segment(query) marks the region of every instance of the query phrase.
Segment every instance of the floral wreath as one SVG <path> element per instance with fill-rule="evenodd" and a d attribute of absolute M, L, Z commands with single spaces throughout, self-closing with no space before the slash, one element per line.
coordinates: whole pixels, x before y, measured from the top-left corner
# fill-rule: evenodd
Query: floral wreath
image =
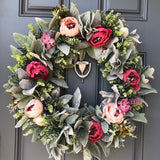
<path fill-rule="evenodd" d="M 17 121 L 16 128 L 22 127 L 22 130 L 26 131 L 25 136 L 32 134 L 32 142 L 40 140 L 46 147 L 50 158 L 54 157 L 56 160 L 60 160 L 63 153 L 76 153 L 83 152 L 84 160 L 89 160 L 95 157 L 100 160 L 102 150 L 107 158 L 111 147 L 118 148 L 123 145 L 126 135 L 134 137 L 133 133 L 136 127 L 134 121 L 147 123 L 144 113 L 141 113 L 143 107 L 148 106 L 143 97 L 147 94 L 157 92 L 151 86 L 148 78 L 153 78 L 154 69 L 149 66 L 143 66 L 142 59 L 138 54 L 135 45 L 141 43 L 138 35 L 135 30 L 130 33 L 124 19 L 119 17 L 119 13 L 114 14 L 112 10 L 107 16 L 105 12 L 95 11 L 90 11 L 80 14 L 76 5 L 72 3 L 69 11 L 65 6 L 54 7 L 52 11 L 53 17 L 50 23 L 36 17 L 36 28 L 31 24 L 27 25 L 30 29 L 28 36 L 17 33 L 12 34 L 20 49 L 10 45 L 12 57 L 16 59 L 17 63 L 14 67 L 8 67 L 13 73 L 9 78 L 8 83 L 4 85 L 6 91 L 12 95 L 12 104 L 9 105 L 10 110 L 15 112 L 13 116 Z M 73 95 L 67 94 L 63 94 L 63 89 L 67 89 L 68 87 L 63 74 L 65 69 L 74 67 L 78 60 L 84 61 L 86 54 L 97 61 L 98 65 L 101 67 L 102 75 L 112 86 L 113 92 L 99 91 L 103 98 L 102 102 L 94 107 L 86 104 L 83 106 L 80 105 L 81 97 L 81 93 L 78 87 Z"/>

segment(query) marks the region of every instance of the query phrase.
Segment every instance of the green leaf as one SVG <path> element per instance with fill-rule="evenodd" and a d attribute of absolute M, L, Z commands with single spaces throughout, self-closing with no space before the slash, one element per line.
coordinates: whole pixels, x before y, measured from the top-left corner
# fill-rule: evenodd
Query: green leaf
<path fill-rule="evenodd" d="M 109 128 L 109 127 L 108 123 L 104 122 L 101 122 L 102 129 L 104 133 L 107 133 Z"/>
<path fill-rule="evenodd" d="M 33 88 L 27 90 L 23 90 L 22 92 L 24 95 L 28 95 L 28 96 L 33 94 L 37 86 L 36 84 Z"/>
<path fill-rule="evenodd" d="M 59 99 L 64 105 L 68 103 L 72 98 L 72 95 L 67 94 L 65 95 L 60 97 Z"/>
<path fill-rule="evenodd" d="M 78 144 L 78 145 L 74 143 L 73 145 L 73 149 L 77 155 L 82 149 L 82 145 L 80 144 Z"/>
<path fill-rule="evenodd" d="M 58 49 L 66 55 L 69 55 L 70 50 L 70 46 L 65 43 L 60 43 L 62 44 L 58 44 L 57 47 Z"/>
<path fill-rule="evenodd" d="M 33 97 L 29 96 L 26 97 L 19 101 L 18 109 L 19 108 L 20 109 L 24 109 L 27 104 L 28 104 L 31 99 L 33 99 Z"/>
<path fill-rule="evenodd" d="M 18 68 L 17 72 L 19 80 L 25 79 L 29 78 L 25 70 L 24 70 L 20 68 Z"/>
<path fill-rule="evenodd" d="M 101 160 L 101 155 L 99 147 L 95 144 L 97 143 L 91 143 L 93 142 L 89 141 L 87 147 L 89 151 L 90 151 L 92 156 L 93 156 L 99 160 Z"/>
<path fill-rule="evenodd" d="M 34 129 L 32 137 L 32 141 L 33 143 L 37 141 L 39 138 L 39 132 L 37 132 L 37 129 Z"/>
<path fill-rule="evenodd" d="M 22 89 L 27 90 L 33 88 L 35 85 L 35 83 L 29 79 L 22 79 L 19 84 Z"/>
<path fill-rule="evenodd" d="M 26 42 L 31 48 L 32 40 L 27 36 L 25 36 L 21 34 L 17 33 L 13 33 L 13 37 L 16 43 L 22 48 L 26 48 L 26 44 L 25 46 Z"/>
<path fill-rule="evenodd" d="M 94 14 L 94 18 L 92 23 L 92 27 L 94 27 L 100 24 L 101 24 L 101 18 L 100 11 L 98 10 L 96 10 L 95 14 L 93 11 L 92 13 Z"/>
<path fill-rule="evenodd" d="M 75 4 L 71 2 L 71 6 L 70 11 L 71 16 L 76 18 L 77 20 L 79 16 L 79 12 L 76 5 Z"/>
<path fill-rule="evenodd" d="M 47 34 L 49 31 L 49 23 L 40 18 L 38 18 L 36 17 L 35 19 L 39 27 L 42 32 Z"/>
<path fill-rule="evenodd" d="M 148 89 L 142 89 L 144 88 L 140 89 L 140 91 L 138 91 L 138 94 L 141 95 L 146 95 L 152 93 L 157 93 L 157 92 L 154 88 Z"/>
<path fill-rule="evenodd" d="M 29 118 L 25 115 L 23 116 L 22 117 L 17 123 L 15 127 L 16 128 L 20 128 L 28 119 Z"/>
<path fill-rule="evenodd" d="M 141 113 L 134 111 L 134 113 L 133 111 L 134 115 L 135 116 L 131 117 L 131 121 L 132 120 L 140 122 L 147 123 L 147 120 L 145 116 L 145 113 Z"/>
<path fill-rule="evenodd" d="M 91 160 L 92 158 L 91 152 L 87 149 L 84 149 L 83 152 L 83 160 Z"/>
<path fill-rule="evenodd" d="M 49 80 L 55 84 L 60 87 L 65 88 L 66 88 L 67 90 L 68 86 L 65 80 L 56 78 L 52 78 Z"/>
<path fill-rule="evenodd" d="M 54 27 L 56 19 L 58 18 L 59 10 L 58 10 L 54 17 L 52 19 L 49 25 L 49 30 L 50 30 Z"/>
<path fill-rule="evenodd" d="M 95 59 L 98 60 L 100 55 L 101 55 L 102 51 L 102 47 L 96 48 L 92 47 L 88 47 L 86 50 L 87 52 L 90 57 Z"/>
<path fill-rule="evenodd" d="M 36 40 L 36 42 L 34 48 L 34 52 L 37 54 L 41 54 L 43 51 L 44 46 L 43 45 L 42 41 L 40 39 Z"/>
<path fill-rule="evenodd" d="M 79 108 L 81 100 L 81 93 L 79 87 L 78 87 L 74 93 L 73 96 L 72 104 L 74 108 Z"/>
<path fill-rule="evenodd" d="M 78 117 L 78 115 L 76 114 L 74 114 L 68 117 L 67 118 L 66 120 L 67 124 L 71 125 L 72 123 L 73 125 Z"/>
<path fill-rule="evenodd" d="M 98 141 L 99 145 L 100 145 L 103 152 L 106 158 L 109 156 L 110 151 L 110 147 L 107 147 L 107 143 L 100 141 Z"/>
<path fill-rule="evenodd" d="M 15 47 L 11 45 L 10 44 L 10 49 L 12 54 L 15 55 L 19 55 L 24 53 Z"/>
<path fill-rule="evenodd" d="M 100 118 L 102 118 L 103 114 L 99 106 L 97 104 L 96 109 L 96 115 Z"/>

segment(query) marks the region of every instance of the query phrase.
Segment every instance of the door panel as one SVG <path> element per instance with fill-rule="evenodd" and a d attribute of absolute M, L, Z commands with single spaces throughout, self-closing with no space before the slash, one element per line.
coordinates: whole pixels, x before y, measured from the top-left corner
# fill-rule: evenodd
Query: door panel
<path fill-rule="evenodd" d="M 8 104 L 10 97 L 4 94 L 4 89 L 2 88 L 2 84 L 6 82 L 9 72 L 6 67 L 8 64 L 12 66 L 15 62 L 10 57 L 9 44 L 17 45 L 13 42 L 12 33 L 15 32 L 26 34 L 27 32 L 27 24 L 35 22 L 33 17 L 45 17 L 49 22 L 51 15 L 50 11 L 53 6 L 64 3 L 69 7 L 71 0 L 19 0 L 9 1 L 11 0 L 1 0 L 0 5 L 1 6 L 0 13 L 0 41 L 1 49 L 0 68 L 1 80 L 1 94 L 0 101 L 1 99 L 0 120 L 0 160 L 48 160 L 48 155 L 44 146 L 40 143 L 31 144 L 31 137 L 22 138 L 21 130 L 14 131 L 14 121 L 7 108 L 3 107 Z M 138 49 L 142 54 L 145 64 L 149 64 L 156 68 L 155 80 L 152 80 L 153 87 L 160 91 L 159 80 L 160 71 L 159 68 L 159 44 L 160 30 L 159 32 L 160 24 L 159 18 L 160 12 L 160 0 L 153 0 L 148 2 L 148 0 L 74 0 L 71 1 L 77 4 L 81 13 L 88 10 L 103 9 L 107 11 L 107 13 L 112 9 L 121 13 L 123 17 L 125 17 L 131 31 L 136 28 L 143 42 L 138 48 Z M 152 160 L 150 159 L 159 160 L 160 129 L 156 126 L 159 126 L 160 99 L 158 94 L 154 95 L 147 96 L 145 100 L 149 102 L 149 107 L 145 110 L 147 118 L 149 122 L 147 125 L 138 124 L 136 131 L 137 139 L 127 138 L 125 145 L 127 147 L 119 149 L 112 150 L 108 160 Z M 73 68 L 66 71 L 66 79 L 70 88 L 65 91 L 72 94 L 77 87 L 79 87 L 82 93 L 82 105 L 86 102 L 94 106 L 95 104 L 99 103 L 101 98 L 98 93 L 101 89 L 109 91 L 110 87 L 102 77 L 99 68 L 94 60 L 88 57 L 85 59 L 92 63 L 92 69 L 90 75 L 82 83 L 80 78 L 75 73 Z M 71 154 L 63 157 L 64 160 L 82 160 L 82 154 L 76 155 Z M 102 160 L 105 160 L 104 155 Z"/>

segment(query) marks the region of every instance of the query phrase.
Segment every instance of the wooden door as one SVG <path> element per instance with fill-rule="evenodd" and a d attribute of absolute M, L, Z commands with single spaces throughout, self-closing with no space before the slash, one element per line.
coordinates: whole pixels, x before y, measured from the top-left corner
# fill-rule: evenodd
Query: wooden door
<path fill-rule="evenodd" d="M 14 130 L 14 121 L 7 108 L 5 107 L 9 102 L 10 97 L 6 94 L 5 95 L 2 86 L 7 80 L 9 73 L 6 67 L 15 63 L 10 57 L 9 45 L 11 44 L 15 45 L 11 33 L 16 32 L 24 34 L 28 32 L 27 25 L 29 23 L 34 23 L 34 17 L 42 17 L 49 21 L 51 17 L 51 13 L 50 11 L 53 6 L 63 3 L 69 7 L 71 0 L 22 0 L 1 0 L 0 3 L 1 8 L 0 11 L 0 54 L 1 56 L 0 60 L 1 90 L 0 103 L 1 101 L 0 112 L 0 160 L 47 160 L 48 155 L 44 147 L 39 143 L 31 143 L 31 137 L 22 138 L 21 130 Z M 160 24 L 159 18 L 160 12 L 160 0 L 154 0 L 150 1 L 146 0 L 73 0 L 71 1 L 78 5 L 80 12 L 97 9 L 108 11 L 112 9 L 121 13 L 123 17 L 125 17 L 131 31 L 136 28 L 141 37 L 142 44 L 138 46 L 138 49 L 143 58 L 145 65 L 149 64 L 156 68 L 155 76 L 155 80 L 152 80 L 153 87 L 160 91 L 159 78 L 160 72 L 159 65 L 160 67 L 159 50 Z M 159 114 L 160 110 L 160 101 L 159 94 L 147 96 L 145 100 L 149 102 L 149 107 L 145 110 L 148 121 L 147 125 L 138 124 L 136 132 L 137 139 L 132 139 L 128 138 L 125 144 L 127 147 L 119 149 L 113 150 L 107 160 L 159 160 L 159 154 L 160 150 L 159 146 L 160 142 L 159 125 L 160 118 Z M 99 99 L 98 92 L 102 89 L 109 90 L 110 86 L 106 84 L 100 73 L 99 69 L 94 60 L 89 59 L 87 60 L 92 62 L 92 72 L 82 85 L 80 78 L 77 77 L 72 69 L 67 70 L 66 78 L 70 88 L 68 92 L 72 93 L 78 85 L 79 86 L 83 96 L 82 103 L 86 102 L 93 105 L 97 104 Z M 65 160 L 82 160 L 82 154 L 77 155 L 66 155 L 62 158 Z M 102 159 L 105 160 L 104 156 Z"/>

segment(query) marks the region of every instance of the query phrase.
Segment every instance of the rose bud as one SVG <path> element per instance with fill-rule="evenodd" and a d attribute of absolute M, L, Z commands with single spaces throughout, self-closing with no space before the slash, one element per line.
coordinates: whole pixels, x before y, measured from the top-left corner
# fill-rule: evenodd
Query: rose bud
<path fill-rule="evenodd" d="M 99 141 L 103 135 L 104 134 L 100 123 L 96 122 L 92 120 L 91 122 L 93 122 L 92 126 L 90 127 L 89 134 L 89 139 L 90 139 L 92 143 Z"/>
<path fill-rule="evenodd" d="M 79 32 L 79 25 L 77 19 L 73 17 L 67 17 L 63 19 L 62 19 L 60 23 L 60 34 L 68 37 L 72 37 L 76 36 Z"/>
<path fill-rule="evenodd" d="M 47 80 L 49 77 L 49 69 L 44 65 L 40 62 L 34 61 L 31 62 L 31 63 L 27 65 L 26 70 L 26 71 L 28 75 L 31 79 L 31 80 L 36 81 L 39 79 L 42 79 Z"/>
<path fill-rule="evenodd" d="M 43 122 L 44 119 L 43 119 L 41 115 L 33 119 L 34 123 L 38 125 L 39 126 L 45 126 Z"/>
<path fill-rule="evenodd" d="M 94 28 L 98 30 L 97 31 L 93 33 L 92 37 L 87 41 L 90 45 L 96 48 L 99 47 L 103 46 L 109 43 L 111 34 L 112 34 L 112 30 L 110 29 L 103 28 L 103 27 L 102 25 L 98 25 Z"/>
<path fill-rule="evenodd" d="M 40 100 L 36 99 L 33 99 L 26 105 L 25 110 L 25 115 L 29 117 L 30 118 L 35 118 L 41 115 L 43 111 L 43 105 Z"/>
<path fill-rule="evenodd" d="M 109 119 L 111 123 L 118 124 L 122 123 L 123 119 L 124 121 L 124 116 L 122 111 L 116 107 L 114 103 L 109 103 L 105 105 L 103 109 L 104 116 L 105 116 Z"/>
<path fill-rule="evenodd" d="M 126 71 L 123 75 L 123 80 L 125 83 L 128 79 L 129 80 L 129 84 L 132 88 L 133 86 L 134 91 L 136 91 L 140 90 L 140 86 L 139 85 L 140 81 L 140 77 L 138 73 L 134 70 L 132 69 L 130 69 Z"/>

